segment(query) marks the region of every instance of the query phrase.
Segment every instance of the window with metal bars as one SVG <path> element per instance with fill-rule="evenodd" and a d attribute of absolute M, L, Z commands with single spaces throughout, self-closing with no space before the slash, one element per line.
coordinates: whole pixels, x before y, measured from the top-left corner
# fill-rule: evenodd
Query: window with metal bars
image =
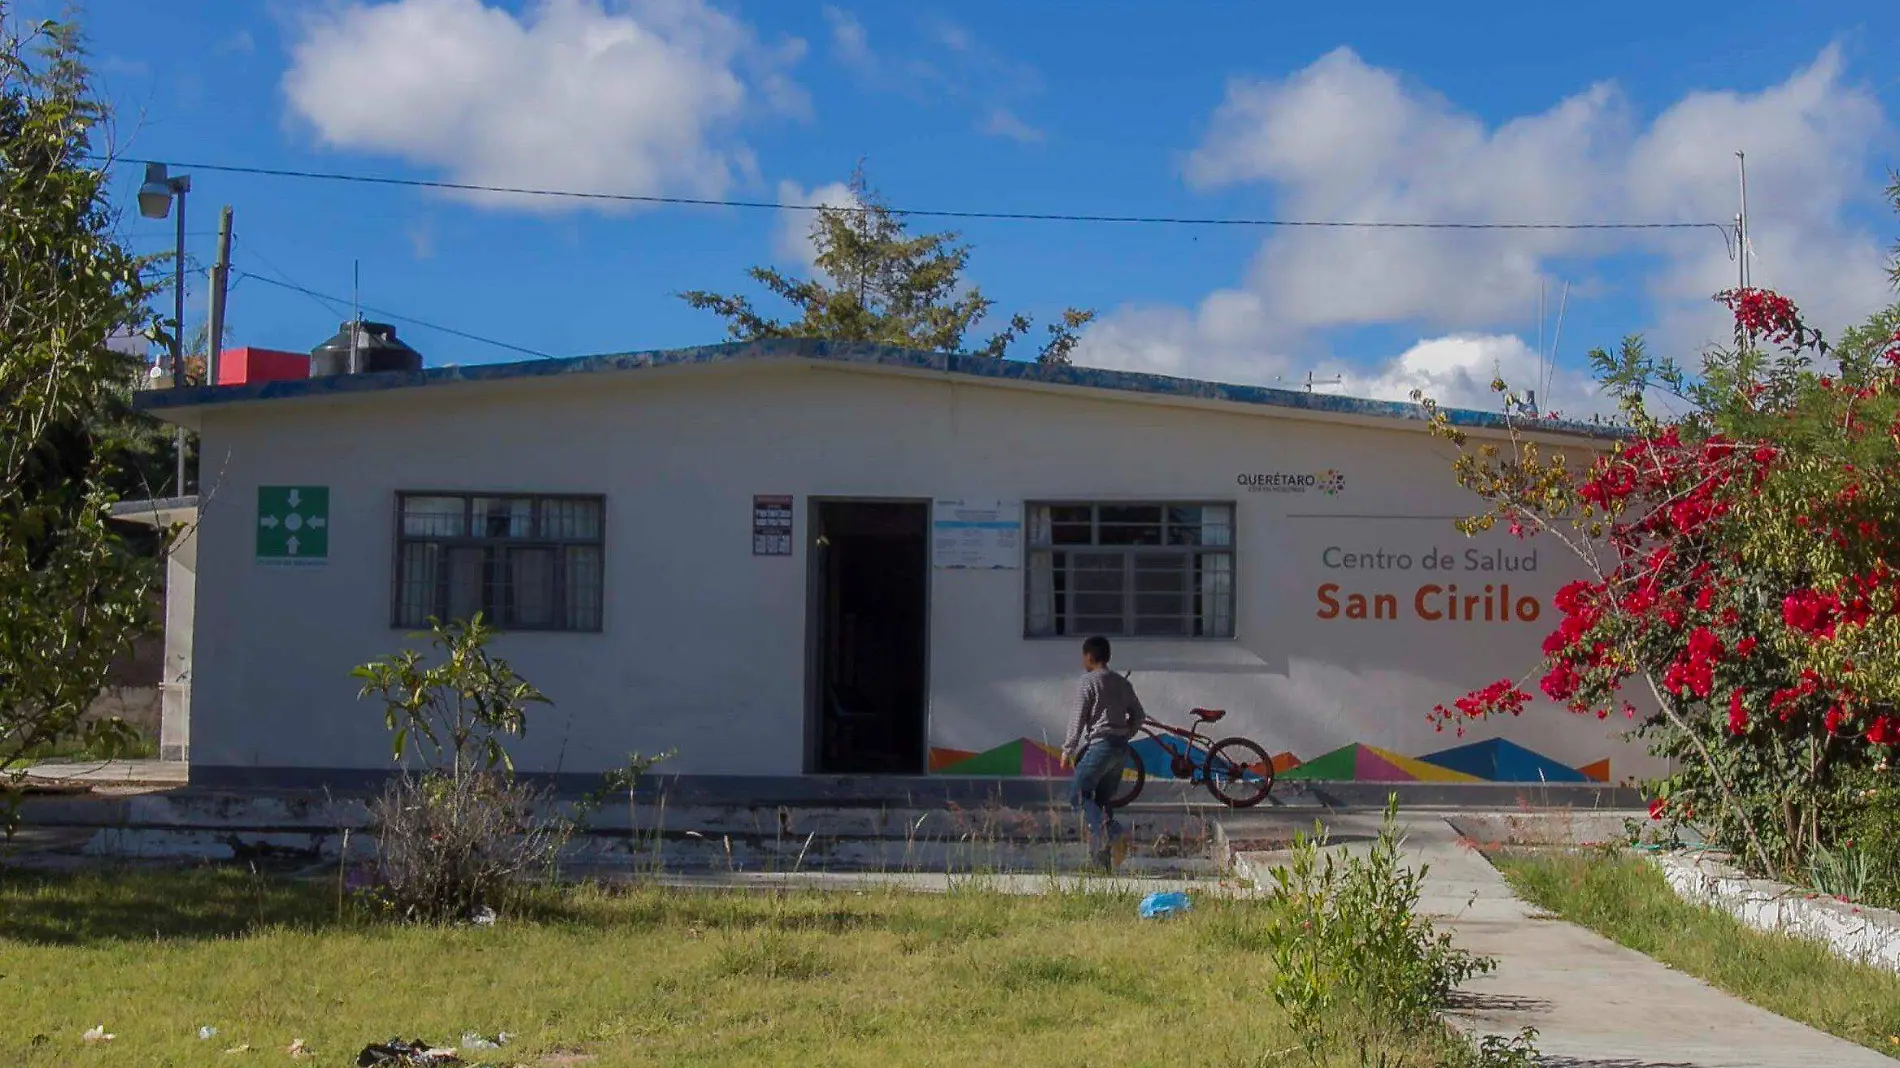
<path fill-rule="evenodd" d="M 425 627 L 430 619 L 466 619 L 477 613 L 498 629 L 597 632 L 602 626 L 604 501 L 596 496 L 485 494 L 399 493 L 392 625 L 401 628 Z"/>
<path fill-rule="evenodd" d="M 1234 510 L 1232 503 L 1032 503 L 1027 510 L 1027 587 L 1025 633 L 1031 637 L 1101 635 L 1149 638 L 1228 639 L 1235 637 Z"/>

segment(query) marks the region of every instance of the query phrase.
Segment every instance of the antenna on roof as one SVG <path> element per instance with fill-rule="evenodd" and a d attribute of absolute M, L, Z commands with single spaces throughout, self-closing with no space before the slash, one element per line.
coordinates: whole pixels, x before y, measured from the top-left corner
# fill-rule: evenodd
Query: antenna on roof
<path fill-rule="evenodd" d="M 1315 391 L 1315 387 L 1319 385 L 1343 385 L 1343 379 L 1336 377 L 1329 380 L 1316 380 L 1313 372 L 1309 370 L 1306 374 L 1305 381 L 1305 390 L 1310 393 Z"/>
<path fill-rule="evenodd" d="M 348 373 L 354 375 L 362 372 L 359 357 L 359 336 L 361 331 L 360 294 L 360 260 L 353 260 L 352 301 L 352 316 L 350 325 L 349 344 Z"/>
<path fill-rule="evenodd" d="M 1555 369 L 1557 363 L 1563 324 L 1567 308 L 1567 298 L 1570 285 L 1566 279 L 1560 299 L 1560 305 L 1548 359 L 1545 365 L 1545 375 L 1541 385 L 1547 398 L 1554 383 Z"/>

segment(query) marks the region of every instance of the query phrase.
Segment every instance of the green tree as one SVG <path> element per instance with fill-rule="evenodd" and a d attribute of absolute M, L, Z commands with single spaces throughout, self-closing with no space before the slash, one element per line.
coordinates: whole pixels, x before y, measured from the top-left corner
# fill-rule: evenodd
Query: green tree
<path fill-rule="evenodd" d="M 724 317 L 732 339 L 812 338 L 873 343 L 938 352 L 965 352 L 966 336 L 986 318 L 995 303 L 962 280 L 971 250 L 955 231 L 912 235 L 901 212 L 891 208 L 867 182 L 861 167 L 855 171 L 849 186 L 857 207 L 820 207 L 811 229 L 819 278 L 800 279 L 770 267 L 751 267 L 746 274 L 799 312 L 790 322 L 761 315 L 748 297 L 693 290 L 680 295 L 689 305 Z M 1096 317 L 1092 310 L 1068 308 L 1058 323 L 1049 324 L 1037 362 L 1068 365 L 1081 328 Z M 1000 359 L 1011 344 L 1031 330 L 1031 318 L 1019 312 L 972 352 Z"/>
<path fill-rule="evenodd" d="M 132 551 L 107 520 L 123 448 L 122 421 L 113 418 L 114 393 L 137 361 L 106 346 L 113 332 L 147 323 L 145 263 L 117 242 L 102 169 L 92 162 L 93 139 L 106 114 L 92 90 L 74 25 L 48 21 L 20 27 L 0 0 L 0 811 L 0 829 L 11 829 L 21 763 L 30 751 L 80 735 L 123 734 L 122 724 L 82 724 L 83 714 L 101 688 L 110 662 L 150 621 L 150 594 L 158 572 L 153 562 Z"/>
<path fill-rule="evenodd" d="M 1605 389 L 1621 403 L 1628 433 L 1572 464 L 1514 414 L 1506 441 L 1472 440 L 1435 412 L 1432 430 L 1461 447 L 1453 472 L 1485 508 L 1459 525 L 1468 533 L 1506 524 L 1514 535 L 1556 538 L 1588 571 L 1554 596 L 1561 620 L 1543 643 L 1542 692 L 1577 714 L 1628 717 L 1676 771 L 1653 786 L 1655 816 L 1695 821 L 1706 840 L 1737 853 L 1762 872 L 1784 876 L 1834 852 L 1880 841 L 1883 854 L 1862 853 L 1900 893 L 1900 837 L 1855 831 L 1858 812 L 1896 810 L 1900 756 L 1900 314 L 1890 307 L 1831 346 L 1782 294 L 1750 288 L 1719 294 L 1737 323 L 1734 344 L 1709 350 L 1695 369 L 1650 353 L 1636 337 L 1591 357 Z M 1502 678 L 1434 714 L 1447 724 L 1523 711 L 1530 695 Z M 1888 192 L 1900 210 L 1900 175 Z M 1497 381 L 1509 414 L 1516 399 Z M 1892 279 L 1900 286 L 1900 248 Z"/>

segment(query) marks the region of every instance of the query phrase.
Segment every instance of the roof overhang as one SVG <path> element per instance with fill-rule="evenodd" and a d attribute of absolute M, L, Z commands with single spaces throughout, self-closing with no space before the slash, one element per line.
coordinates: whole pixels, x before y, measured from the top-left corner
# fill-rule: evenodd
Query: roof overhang
<path fill-rule="evenodd" d="M 162 528 L 193 522 L 197 517 L 199 509 L 199 498 L 195 494 L 190 496 L 158 499 L 121 501 L 114 504 L 109 515 L 115 520 Z"/>
<path fill-rule="evenodd" d="M 869 344 L 793 338 L 730 344 L 481 365 L 436 367 L 417 371 L 330 376 L 229 386 L 202 386 L 140 392 L 134 399 L 137 407 L 167 421 L 196 429 L 202 411 L 267 403 L 356 398 L 396 391 L 509 382 L 543 382 L 576 376 L 765 364 L 802 364 L 846 371 L 879 372 L 936 378 L 962 383 L 1112 397 L 1120 400 L 1219 408 L 1325 421 L 1427 430 L 1431 414 L 1421 405 L 1258 386 L 1223 383 L 1136 372 L 1016 361 L 968 354 L 938 353 Z M 1607 443 L 1628 432 L 1609 425 L 1519 417 L 1467 409 L 1440 408 L 1450 425 L 1475 432 L 1500 434 L 1514 430 L 1542 439 L 1591 439 Z"/>

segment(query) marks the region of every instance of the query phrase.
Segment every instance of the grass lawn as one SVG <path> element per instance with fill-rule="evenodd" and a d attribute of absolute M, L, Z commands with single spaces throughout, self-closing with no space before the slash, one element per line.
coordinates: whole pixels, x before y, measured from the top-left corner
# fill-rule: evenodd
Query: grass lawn
<path fill-rule="evenodd" d="M 1260 904 L 1199 897 L 1191 914 L 1175 921 L 1140 921 L 1133 896 L 1080 890 L 1027 899 L 974 889 L 933 896 L 881 890 L 771 894 L 582 888 L 548 892 L 491 928 L 424 928 L 383 923 L 338 905 L 335 887 L 291 884 L 225 868 L 184 873 L 120 872 L 64 877 L 0 872 L 0 1056 L 4 1065 L 176 1065 L 290 1063 L 284 1048 L 299 1037 L 318 1055 L 309 1064 L 348 1065 L 365 1043 L 402 1035 L 450 1045 L 465 1031 L 518 1034 L 495 1063 L 622 1065 L 921 1065 L 1152 1066 L 1289 1064 L 1302 1060 L 1265 983 L 1272 965 L 1259 945 Z M 1392 1042 L 1410 1065 L 1458 1063 L 1447 1045 L 1413 1039 Z M 81 1047 L 80 1034 L 97 1023 L 118 1037 L 106 1047 Z M 202 1024 L 221 1032 L 207 1043 L 195 1038 Z M 257 1048 L 246 1056 L 221 1052 L 243 1042 Z"/>
<path fill-rule="evenodd" d="M 1726 914 L 1684 902 L 1668 886 L 1660 872 L 1638 858 L 1597 854 L 1504 854 L 1492 858 L 1516 892 L 1531 903 L 1771 1011 L 1857 1043 L 1900 1056 L 1900 974 L 1844 961 L 1817 943 L 1750 929 Z"/>

